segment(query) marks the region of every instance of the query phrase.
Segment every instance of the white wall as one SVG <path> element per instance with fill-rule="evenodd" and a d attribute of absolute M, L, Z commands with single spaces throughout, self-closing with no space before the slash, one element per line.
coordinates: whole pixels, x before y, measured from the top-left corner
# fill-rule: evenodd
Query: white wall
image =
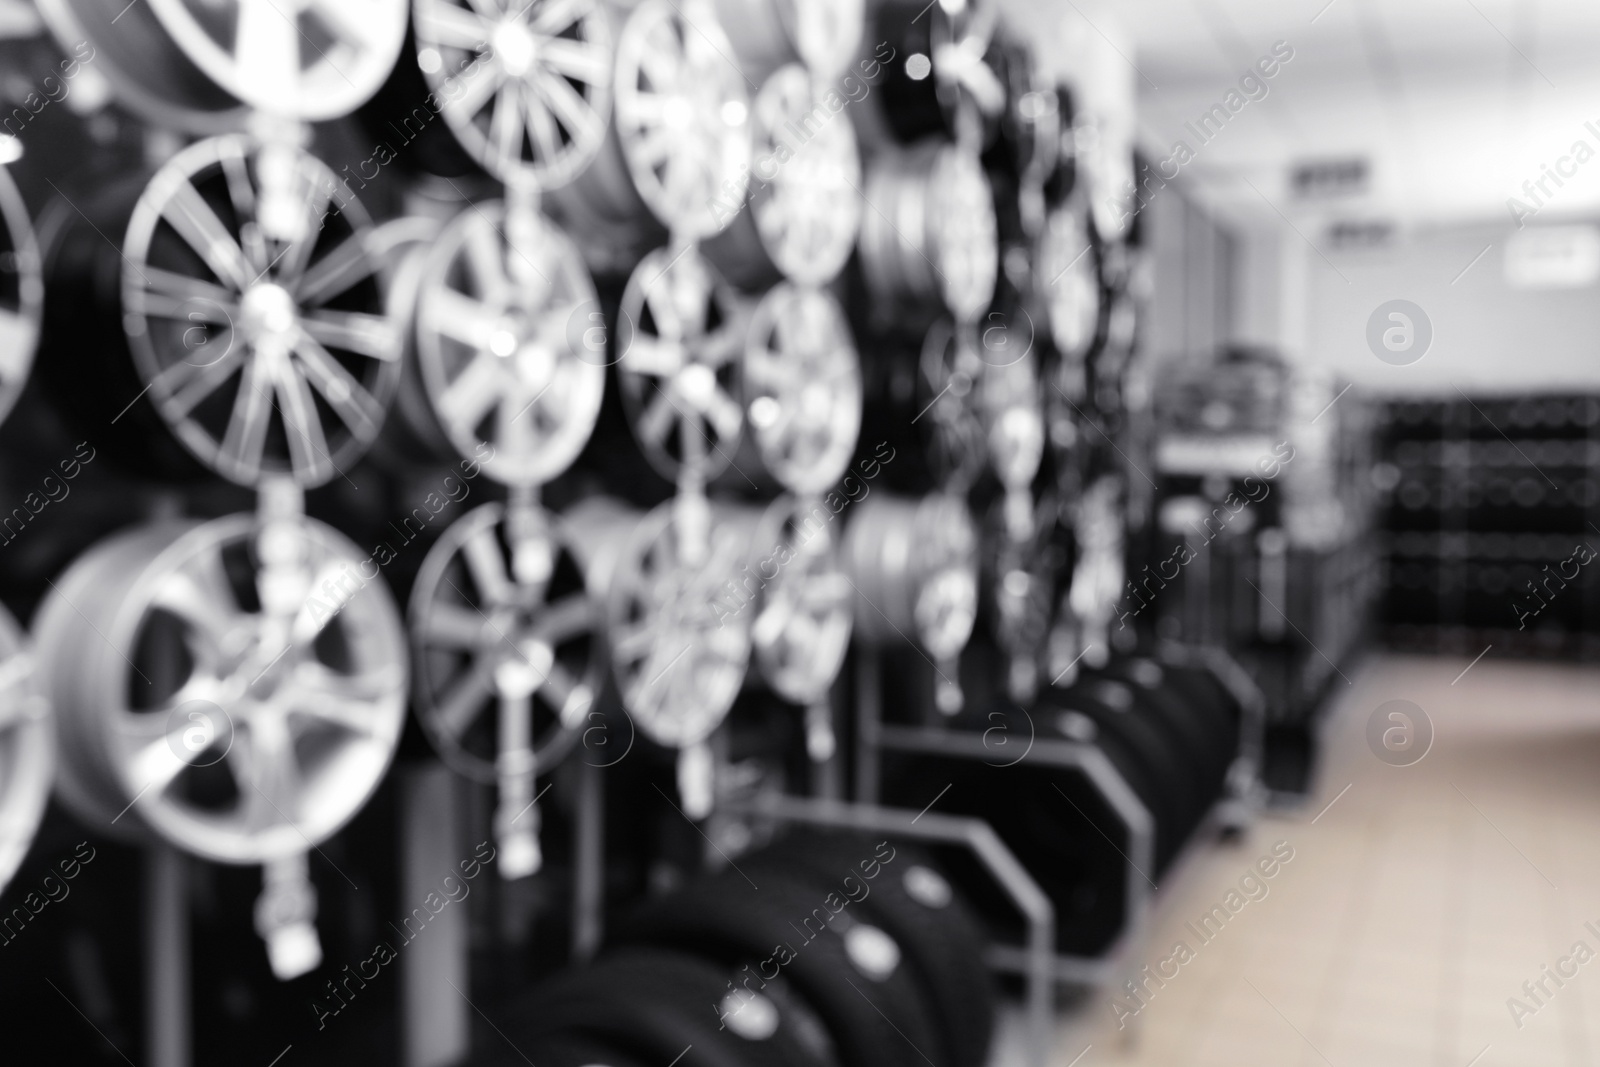
<path fill-rule="evenodd" d="M 1600 285 L 1568 290 L 1525 291 L 1510 288 L 1503 279 L 1503 256 L 1509 225 L 1489 225 L 1422 231 L 1403 238 L 1390 250 L 1319 254 L 1309 249 L 1306 358 L 1377 394 L 1455 395 L 1456 387 L 1469 394 L 1564 390 L 1600 390 Z M 1390 366 L 1375 357 L 1364 340 L 1368 318 L 1379 305 L 1399 297 L 1421 305 L 1435 329 L 1431 348 L 1417 364 Z M 1489 252 L 1461 274 L 1487 245 Z"/>

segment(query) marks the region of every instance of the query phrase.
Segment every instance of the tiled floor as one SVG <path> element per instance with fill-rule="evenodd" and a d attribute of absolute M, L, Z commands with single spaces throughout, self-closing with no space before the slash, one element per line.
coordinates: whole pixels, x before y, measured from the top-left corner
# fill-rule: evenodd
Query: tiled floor
<path fill-rule="evenodd" d="M 1298 815 L 1265 817 L 1242 843 L 1197 849 L 1163 885 L 1142 963 L 1155 966 L 1184 941 L 1193 958 L 1160 966 L 1171 978 L 1150 993 L 1122 1030 L 1108 990 L 1063 1017 L 1056 1067 L 1077 1061 L 1077 1067 L 1388 1067 L 1572 1067 L 1600 1063 L 1600 668 L 1482 661 L 1461 674 L 1468 661 L 1387 658 L 1373 661 L 1353 679 L 1328 723 L 1324 761 L 1314 797 Z M 1420 705 L 1434 725 L 1434 744 L 1422 761 L 1407 767 L 1387 766 L 1368 747 L 1365 724 L 1375 708 L 1396 698 Z M 1294 854 L 1270 879 L 1244 883 L 1255 899 L 1225 896 L 1277 841 Z M 1239 908 L 1206 944 L 1189 927 L 1216 904 Z M 1543 967 L 1577 972 L 1556 984 Z M 1527 1007 L 1514 1019 L 1509 997 Z"/>

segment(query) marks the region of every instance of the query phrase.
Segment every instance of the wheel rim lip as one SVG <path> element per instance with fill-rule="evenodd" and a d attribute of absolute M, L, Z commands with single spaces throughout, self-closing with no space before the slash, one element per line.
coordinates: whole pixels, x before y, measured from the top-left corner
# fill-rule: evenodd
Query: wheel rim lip
<path fill-rule="evenodd" d="M 19 868 L 43 819 L 51 793 L 56 757 L 55 730 L 37 661 L 25 679 L 9 691 L 21 698 L 42 700 L 45 713 L 29 721 L 19 722 L 0 732 L 0 818 L 0 892 Z M 0 606 L 0 665 L 19 655 L 31 655 L 29 643 L 9 612 Z"/>
<path fill-rule="evenodd" d="M 262 147 L 242 134 L 226 134 L 195 142 L 172 157 L 152 177 L 141 192 L 124 231 L 119 291 L 124 323 L 128 315 L 136 315 L 144 327 L 138 334 L 121 327 L 140 379 L 153 390 L 155 380 L 173 365 L 163 366 L 151 337 L 152 316 L 130 310 L 141 305 L 144 291 L 134 276 L 141 272 L 135 262 L 148 266 L 151 245 L 170 199 L 170 192 L 158 200 L 153 192 L 180 182 L 194 189 L 199 176 L 223 165 L 223 159 L 236 155 L 247 162 Z M 382 428 L 381 417 L 366 436 L 358 434 L 338 418 L 334 440 L 323 457 L 331 468 L 312 479 L 294 468 L 292 454 L 286 461 L 263 454 L 259 469 L 243 468 L 224 456 L 221 442 L 192 418 L 193 410 L 180 418 L 165 411 L 171 396 L 150 396 L 151 403 L 174 436 L 200 464 L 238 485 L 252 486 L 267 474 L 286 473 L 306 488 L 329 482 L 376 440 Z M 363 205 L 319 158 L 302 150 L 298 158 L 328 180 L 327 187 L 335 191 L 328 204 L 338 204 L 337 214 L 348 221 L 352 233 L 345 241 L 367 240 L 375 230 Z M 397 350 L 395 359 L 383 360 L 357 353 L 367 370 L 376 365 L 375 380 L 359 382 L 385 413 L 399 388 L 401 356 Z M 386 315 L 380 266 L 372 271 L 369 279 L 380 286 L 380 298 L 371 314 Z M 296 315 L 302 317 L 308 305 L 295 304 Z M 223 278 L 214 283 L 231 291 L 233 287 Z M 300 380 L 311 390 L 310 382 L 302 375 Z M 324 213 L 323 225 L 334 212 Z"/>
<path fill-rule="evenodd" d="M 16 359 L 16 371 L 10 380 L 0 381 L 0 422 L 4 421 L 17 402 L 31 372 L 41 334 L 44 294 L 42 275 L 42 253 L 24 202 L 6 167 L 0 165 L 0 226 L 4 229 L 20 265 L 18 272 L 18 305 L 14 314 L 29 328 L 26 350 Z"/>
<path fill-rule="evenodd" d="M 645 291 L 651 286 L 668 279 L 668 272 L 693 269 L 701 272 L 706 281 L 706 307 L 717 312 L 721 322 L 719 329 L 734 329 L 737 305 L 731 289 L 712 265 L 693 247 L 668 261 L 665 269 L 657 265 L 668 258 L 668 247 L 652 250 L 630 275 L 621 300 L 622 320 L 638 333 L 646 303 Z M 683 460 L 673 458 L 664 445 L 647 442 L 636 428 L 643 415 L 647 382 L 659 382 L 658 388 L 667 389 L 667 379 L 630 370 L 625 366 L 626 354 L 617 360 L 619 390 L 630 430 L 652 468 L 669 480 L 675 480 L 683 468 Z M 718 384 L 740 411 L 740 433 L 724 441 L 709 434 L 710 448 L 704 458 L 703 475 L 709 481 L 726 470 L 745 430 L 743 385 L 739 354 L 736 350 L 714 371 Z M 704 365 L 697 357 L 700 343 L 709 335 L 703 332 L 682 341 L 689 357 L 685 365 Z M 682 418 L 674 418 L 665 440 L 677 431 Z M 694 415 L 697 425 L 711 426 L 708 419 L 702 414 Z M 643 282 L 648 272 L 651 282 Z"/>
<path fill-rule="evenodd" d="M 566 346 L 556 353 L 556 362 L 581 377 L 565 408 L 572 414 L 558 432 L 550 434 L 526 455 L 512 456 L 452 422 L 438 406 L 448 385 L 444 372 L 443 334 L 434 326 L 429 293 L 446 287 L 445 278 L 465 255 L 469 228 L 484 218 L 491 223 L 502 251 L 506 251 L 504 201 L 492 201 L 463 210 L 445 227 L 428 252 L 417 292 L 415 330 L 416 350 L 432 416 L 454 449 L 463 456 L 479 456 L 481 444 L 488 444 L 494 453 L 490 459 L 479 461 L 492 478 L 508 486 L 539 486 L 558 476 L 572 464 L 587 445 L 600 414 L 605 386 L 605 366 L 589 361 Z M 577 299 L 568 313 L 569 337 L 573 314 L 586 308 L 599 308 L 596 290 L 574 242 L 551 219 L 539 216 L 542 237 L 557 248 L 550 261 L 559 265 L 559 279 L 552 279 L 552 287 L 576 290 Z M 535 314 L 540 321 L 555 311 L 553 300 Z M 464 371 L 475 356 L 460 364 Z"/>
<path fill-rule="evenodd" d="M 61 50 L 69 52 L 79 43 L 88 42 L 96 49 L 94 62 L 116 89 L 115 100 L 139 117 L 156 124 L 203 136 L 235 131 L 243 128 L 249 120 L 249 109 L 218 87 L 220 94 L 229 98 L 229 107 L 217 109 L 206 109 L 180 99 L 165 98 L 141 79 L 128 73 L 123 63 L 106 46 L 108 36 L 89 32 L 74 8 L 72 0 L 36 0 L 36 7 Z M 182 62 L 189 64 L 186 54 Z"/>
<path fill-rule="evenodd" d="M 998 228 L 993 201 L 993 190 L 976 157 L 950 146 L 941 152 L 929 177 L 930 211 L 927 220 L 930 230 L 931 244 L 940 267 L 939 292 L 943 304 L 959 322 L 974 322 L 991 303 L 999 279 Z M 963 220 L 963 225 L 950 226 L 950 220 Z"/>
<path fill-rule="evenodd" d="M 434 601 L 446 567 L 466 541 L 486 529 L 493 529 L 506 515 L 505 505 L 492 501 L 469 512 L 450 525 L 425 558 L 412 593 L 408 613 L 415 684 L 413 704 L 419 723 L 442 760 L 459 774 L 487 784 L 498 780 L 495 762 L 483 760 L 451 740 L 433 719 L 437 704 L 429 678 L 428 653 L 432 650 L 423 636 L 423 624 Z M 532 745 L 536 765 L 540 774 L 559 763 L 572 749 L 580 732 L 577 726 L 562 725 L 558 714 L 556 724 Z M 579 678 L 597 698 L 602 686 L 604 634 L 599 627 L 591 627 L 592 652 Z M 546 530 L 560 551 L 567 553 L 583 574 L 581 564 L 571 547 L 571 538 L 558 516 L 545 513 Z M 488 700 L 495 700 L 492 683 Z"/>
<path fill-rule="evenodd" d="M 508 186 L 527 184 L 547 190 L 571 183 L 583 174 L 603 150 L 609 127 L 615 74 L 612 63 L 615 52 L 610 27 L 598 3 L 585 2 L 583 14 L 575 19 L 581 39 L 605 57 L 606 75 L 591 84 L 592 98 L 586 97 L 596 120 L 596 132 L 591 143 L 580 148 L 569 144 L 551 164 L 527 163 L 507 170 L 474 120 L 483 109 L 463 119 L 453 110 L 441 112 L 455 137 L 479 166 Z M 418 44 L 440 50 L 467 51 L 423 36 L 424 11 L 441 7 L 462 7 L 451 0 L 413 0 L 414 26 L 418 27 Z M 447 78 L 439 71 L 422 71 L 427 84 L 434 93 L 442 94 Z M 530 16 L 540 4 L 535 0 L 522 13 Z M 513 79 L 530 86 L 532 73 Z M 558 71 L 550 71 L 554 76 L 563 77 Z M 549 71 L 540 65 L 536 70 Z"/>
<path fill-rule="evenodd" d="M 322 59 L 337 77 L 318 76 L 313 81 L 303 69 L 293 90 L 281 94 L 249 92 L 238 77 L 232 57 L 194 18 L 186 0 L 148 0 L 153 13 L 187 59 L 213 82 L 252 109 L 308 121 L 322 121 L 347 115 L 371 98 L 384 83 L 400 55 L 407 24 L 407 6 L 403 0 L 384 0 L 383 5 L 368 5 L 367 16 L 390 16 L 374 28 L 381 31 L 364 40 L 356 63 L 345 63 L 342 70 L 323 54 Z"/>
<path fill-rule="evenodd" d="M 834 342 L 820 358 L 810 352 L 801 367 L 812 371 L 822 365 L 821 376 L 835 387 L 832 398 L 831 440 L 822 453 L 825 459 L 807 467 L 784 460 L 782 453 L 783 438 L 751 425 L 750 432 L 761 453 L 763 464 L 790 492 L 805 495 L 823 493 L 847 472 L 859 439 L 863 401 L 860 360 L 841 308 L 828 292 L 779 283 L 758 303 L 750 325 L 742 374 L 746 407 L 758 397 L 771 396 L 783 403 L 780 393 L 754 373 L 758 353 L 764 346 L 782 357 L 789 354 L 765 342 L 777 339 L 779 320 L 787 308 L 803 302 L 828 321 L 825 328 Z"/>
<path fill-rule="evenodd" d="M 662 23 L 685 23 L 673 37 L 687 42 L 699 34 L 713 51 L 725 57 L 733 55 L 733 47 L 711 9 L 688 1 L 694 8 L 694 20 L 666 0 L 643 0 L 629 15 L 618 37 L 614 66 L 616 127 L 625 164 L 637 193 L 657 219 L 682 239 L 704 239 L 719 233 L 732 222 L 735 212 L 720 220 L 712 200 L 729 189 L 741 203 L 747 190 L 751 147 L 749 128 L 750 102 L 741 83 L 742 75 L 729 63 L 702 63 L 688 73 L 686 81 L 708 78 L 720 82 L 719 111 L 735 101 L 744 108 L 745 123 L 738 131 L 727 127 L 720 114 L 714 118 L 724 128 L 717 144 L 718 170 L 711 178 L 721 177 L 723 182 L 709 189 L 697 190 L 689 207 L 673 203 L 668 190 L 655 173 L 655 163 L 641 159 L 636 146 L 642 127 L 633 118 L 642 75 L 642 58 L 651 29 Z M 689 100 L 691 108 L 699 101 Z"/>
<path fill-rule="evenodd" d="M 850 121 L 833 114 L 777 171 L 770 183 L 753 171 L 753 177 L 763 182 L 750 196 L 750 208 L 762 248 L 787 279 L 804 284 L 821 285 L 841 272 L 855 247 L 864 210 L 860 193 L 862 171 L 859 147 Z M 754 103 L 754 168 L 759 171 L 763 160 L 776 158 L 779 146 L 789 148 L 788 141 L 778 139 L 774 128 L 761 120 L 770 110 L 782 124 L 811 113 L 822 104 L 813 87 L 812 76 L 799 64 L 789 64 L 774 72 L 761 87 Z M 787 199 L 772 191 L 793 183 L 809 188 L 805 174 L 786 183 L 783 176 L 802 153 L 809 152 L 815 156 L 812 173 L 830 163 L 842 179 L 835 187 L 850 192 L 828 201 L 835 209 L 811 215 L 782 211 L 783 206 L 797 201 L 804 207 L 824 200 L 816 195 Z M 821 254 L 808 254 L 794 247 L 795 242 L 769 235 L 782 223 L 786 234 L 797 220 L 814 221 L 818 218 L 838 224 L 827 228 L 829 238 Z M 803 112 L 768 101 L 793 101 L 802 85 L 808 106 Z"/>
<path fill-rule="evenodd" d="M 158 796 L 145 795 L 125 756 L 138 744 L 117 736 L 115 722 L 133 713 L 122 695 L 128 680 L 118 661 L 131 651 L 162 584 L 196 554 L 250 535 L 256 524 L 255 516 L 241 513 L 202 523 L 181 523 L 177 535 L 145 562 L 109 615 L 105 641 L 96 650 L 98 662 L 112 665 L 110 670 L 88 671 L 68 695 L 102 710 L 72 713 L 70 726 L 88 759 L 104 763 L 123 798 L 132 798 L 124 810 L 138 817 L 139 825 L 189 852 L 223 863 L 251 864 L 302 852 L 333 835 L 353 818 L 377 789 L 397 749 L 406 707 L 406 647 L 401 621 L 385 584 L 372 580 L 340 612 L 349 611 L 362 601 L 369 606 L 364 628 L 386 642 L 400 681 L 391 692 L 371 702 L 379 706 L 372 732 L 361 740 L 345 742 L 367 749 L 377 759 L 339 761 L 347 782 L 352 769 L 364 770 L 362 788 L 350 791 L 337 811 L 313 821 L 304 817 L 256 831 L 230 830 L 231 816 L 219 816 L 168 800 L 165 790 Z M 354 564 L 362 559 L 356 547 L 333 528 L 312 519 L 304 519 L 306 534 L 325 551 L 322 562 L 342 558 Z M 160 539 L 170 527 L 142 527 L 101 543 L 107 553 L 91 561 L 101 566 L 119 562 L 118 550 L 139 555 L 143 539 Z M 328 791 L 324 785 L 317 790 L 324 802 Z"/>
<path fill-rule="evenodd" d="M 1044 282 L 1046 307 L 1048 311 L 1052 338 L 1062 355 L 1070 359 L 1082 358 L 1093 344 L 1098 322 L 1101 302 L 1098 269 L 1086 220 L 1072 206 L 1063 206 L 1051 212 L 1042 237 L 1045 253 L 1042 257 L 1048 264 L 1041 276 L 1048 275 Z M 1074 260 L 1061 261 L 1072 248 L 1078 249 Z M 1075 261 L 1081 262 L 1083 266 L 1073 266 Z M 1087 301 L 1073 299 L 1087 296 Z"/>
<path fill-rule="evenodd" d="M 654 709 L 642 708 L 637 702 L 637 682 L 648 687 L 656 682 L 623 671 L 615 654 L 611 658 L 614 679 L 624 704 L 640 732 L 656 743 L 669 748 L 685 748 L 704 741 L 725 719 L 741 689 L 751 654 L 748 627 L 736 626 L 730 629 L 739 645 L 731 656 L 720 657 L 719 683 L 714 689 L 700 688 L 692 701 L 699 710 L 687 720 L 680 708 L 662 715 L 660 704 Z M 649 606 L 649 597 L 639 591 L 642 570 L 639 564 L 661 537 L 674 537 L 674 503 L 670 500 L 643 516 L 632 532 L 618 562 L 619 568 L 607 597 L 608 633 L 614 636 L 624 629 L 632 605 Z M 714 592 L 722 583 L 697 583 Z M 697 646 L 691 641 L 684 656 L 689 659 Z M 705 657 L 695 656 L 695 667 L 703 668 Z M 707 562 L 717 559 L 714 547 Z M 674 545 L 674 566 L 678 568 L 677 555 Z M 647 653 L 638 662 L 643 663 L 649 658 Z M 713 542 L 718 534 L 713 526 Z"/>

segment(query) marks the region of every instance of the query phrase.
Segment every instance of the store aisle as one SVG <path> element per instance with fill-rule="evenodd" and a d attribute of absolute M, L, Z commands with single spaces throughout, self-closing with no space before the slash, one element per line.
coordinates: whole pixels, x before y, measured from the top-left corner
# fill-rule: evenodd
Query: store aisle
<path fill-rule="evenodd" d="M 1458 660 L 1389 658 L 1372 661 L 1336 700 L 1315 798 L 1300 813 L 1264 818 L 1245 840 L 1231 845 L 1202 844 L 1163 887 L 1142 965 L 1151 967 L 1142 1002 L 1101 991 L 1063 1018 L 1058 1064 L 1181 1067 L 1436 1065 L 1440 1067 L 1578 1067 L 1600 1058 L 1600 798 L 1600 669 L 1528 663 Z M 1435 728 L 1433 748 L 1414 766 L 1390 766 L 1376 757 L 1365 736 L 1372 711 L 1389 700 L 1408 700 L 1422 708 Z"/>

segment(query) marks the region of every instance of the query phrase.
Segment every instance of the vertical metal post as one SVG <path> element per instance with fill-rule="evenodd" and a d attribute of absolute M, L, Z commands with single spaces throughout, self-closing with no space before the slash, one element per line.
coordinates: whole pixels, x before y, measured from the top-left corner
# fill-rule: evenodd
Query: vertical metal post
<path fill-rule="evenodd" d="M 578 781 L 574 834 L 572 952 L 575 961 L 587 961 L 598 950 L 603 936 L 604 902 L 604 781 L 602 768 L 583 762 L 575 770 Z"/>
<path fill-rule="evenodd" d="M 429 922 L 425 932 L 401 953 L 401 995 L 402 1061 L 405 1067 L 446 1067 L 463 1059 L 470 1051 L 469 960 L 469 929 L 467 908 L 458 905 L 445 908 Z M 464 852 L 458 807 L 458 787 L 451 773 L 441 765 L 429 764 L 404 770 L 400 781 L 401 833 L 401 909 L 420 906 L 429 893 L 438 893 L 445 874 L 460 874 L 456 867 Z"/>
<path fill-rule="evenodd" d="M 145 984 L 146 988 L 146 1062 L 153 1067 L 189 1067 L 192 1059 L 191 1036 L 191 970 L 187 857 L 167 844 L 153 844 L 144 851 Z"/>
<path fill-rule="evenodd" d="M 878 651 L 862 643 L 858 645 L 856 660 L 856 729 L 855 802 L 862 804 L 876 804 L 879 793 L 879 739 L 881 715 L 881 665 Z"/>

